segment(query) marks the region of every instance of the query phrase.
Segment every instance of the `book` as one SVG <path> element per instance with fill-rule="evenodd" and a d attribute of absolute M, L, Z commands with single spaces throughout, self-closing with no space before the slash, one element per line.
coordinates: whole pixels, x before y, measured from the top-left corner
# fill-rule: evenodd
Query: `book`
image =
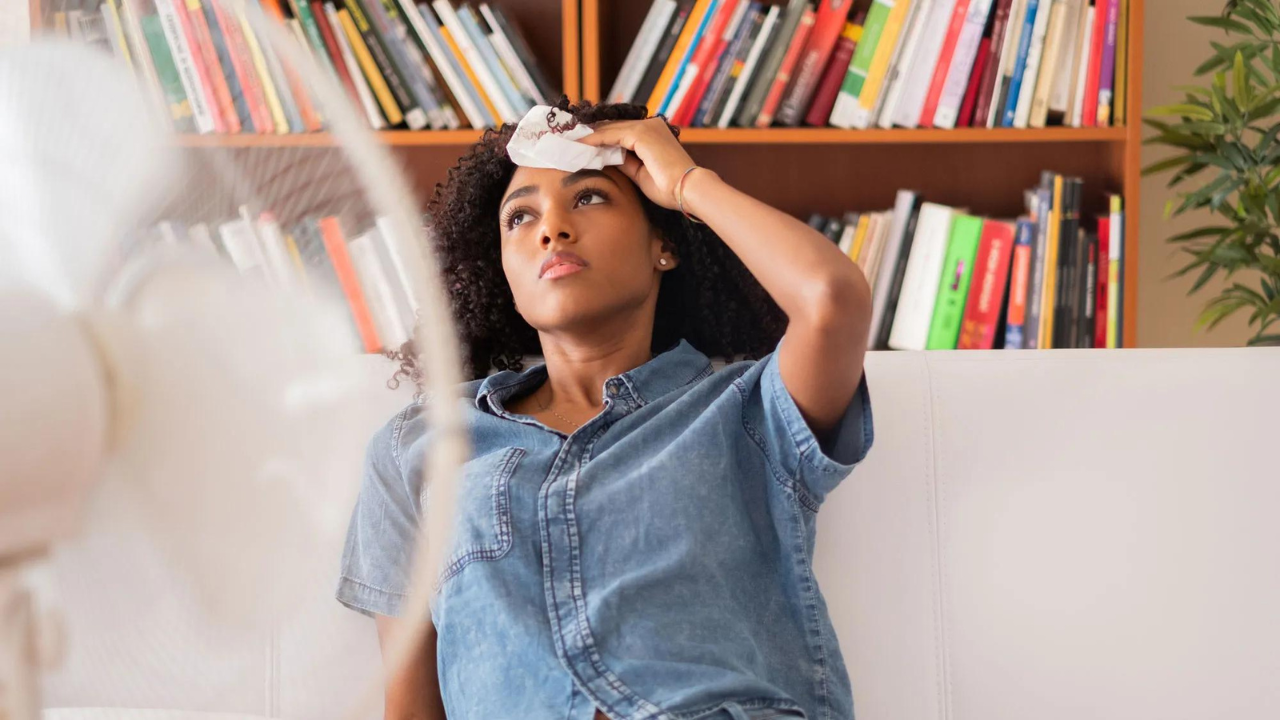
<path fill-rule="evenodd" d="M 1099 215 L 1097 219 L 1097 266 L 1094 333 L 1093 348 L 1108 348 L 1108 283 L 1110 254 L 1109 245 L 1109 239 L 1110 219 L 1109 215 Z"/>
<path fill-rule="evenodd" d="M 678 0 L 674 15 L 665 30 L 636 90 L 632 95 L 631 102 L 646 105 L 650 115 L 655 115 L 656 106 L 647 100 L 657 92 L 658 84 L 677 44 L 684 32 L 695 6 L 695 0 Z"/>
<path fill-rule="evenodd" d="M 627 54 L 616 78 L 606 97 L 606 101 L 610 103 L 631 102 L 642 79 L 642 75 L 663 37 L 666 29 L 678 6 L 675 0 L 654 0 Z"/>
<path fill-rule="evenodd" d="M 1027 308 L 1033 241 L 1035 233 L 1034 223 L 1028 218 L 1023 217 L 1017 221 L 1009 290 L 1009 300 L 1006 315 L 1005 340 L 1004 345 L 1005 349 L 1024 349 L 1024 329 L 1027 316 Z"/>
<path fill-rule="evenodd" d="M 1096 123 L 1100 127 L 1108 127 L 1111 123 L 1111 113 L 1115 74 L 1115 60 L 1120 0 L 1106 0 L 1107 10 L 1098 84 Z"/>
<path fill-rule="evenodd" d="M 651 115 L 667 115 L 669 105 L 679 85 L 683 72 L 696 48 L 701 36 L 714 16 L 719 0 L 697 0 L 692 12 L 680 35 L 668 59 L 657 84 L 647 104 Z"/>
<path fill-rule="evenodd" d="M 787 48 L 777 72 L 770 85 L 759 114 L 754 123 L 755 127 L 765 128 L 772 126 L 776 111 L 791 77 L 792 72 L 799 58 L 814 24 L 816 16 L 812 8 L 806 7 L 794 34 Z"/>
<path fill-rule="evenodd" d="M 1124 247 L 1126 240 L 1126 231 L 1124 225 L 1124 210 L 1121 195 L 1111 194 L 1108 198 L 1109 218 L 1107 324 L 1107 348 L 1120 348 L 1124 345 L 1123 266 L 1125 258 Z"/>
<path fill-rule="evenodd" d="M 867 77 L 883 32 L 895 5 L 894 0 L 875 0 L 867 13 L 861 37 L 849 65 L 829 119 L 830 124 L 837 127 L 853 128 L 854 112 Z"/>
<path fill-rule="evenodd" d="M 668 109 L 673 124 L 687 126 L 709 84 L 720 57 L 727 47 L 738 22 L 747 8 L 748 0 L 721 0 L 714 17 L 708 26 L 701 41 L 691 56 L 680 77 L 679 85 Z"/>
<path fill-rule="evenodd" d="M 1052 81 L 1046 113 L 1047 117 L 1059 120 L 1064 124 L 1068 113 L 1072 83 L 1078 74 L 1079 44 L 1087 3 L 1083 0 L 1064 0 L 1064 14 L 1056 70 Z"/>
<path fill-rule="evenodd" d="M 1083 93 L 1081 127 L 1097 127 L 1098 95 L 1099 91 L 1102 56 L 1105 43 L 1107 16 L 1107 0 L 1097 0 L 1093 13 L 1089 52 Z"/>
<path fill-rule="evenodd" d="M 988 219 L 982 222 L 980 241 L 976 252 L 970 288 L 963 313 L 959 335 L 956 345 L 957 349 L 994 349 L 997 327 L 1000 322 L 1000 312 L 1005 289 L 1009 281 L 1010 266 L 1015 239 L 1015 227 L 1006 223 Z"/>
<path fill-rule="evenodd" d="M 926 202 L 922 206 L 901 287 L 892 328 L 887 347 L 899 350 L 926 350 L 943 266 L 946 256 L 954 209 L 937 203 Z"/>
<path fill-rule="evenodd" d="M 773 35 L 768 38 L 769 42 L 751 79 L 736 119 L 736 124 L 743 127 L 754 127 L 776 76 L 793 39 L 799 30 L 800 24 L 807 14 L 812 12 L 806 0 L 789 0 Z"/>
<path fill-rule="evenodd" d="M 976 108 L 977 96 L 982 75 L 985 74 L 985 68 L 990 56 L 989 47 L 991 41 L 989 37 L 984 37 L 980 43 L 974 65 L 973 73 L 970 78 L 970 82 L 965 94 L 956 123 L 958 127 L 971 127 Z"/>
<path fill-rule="evenodd" d="M 992 23 L 992 30 L 989 41 L 986 59 L 977 93 L 977 100 L 972 125 L 987 127 L 989 112 L 995 96 L 1003 58 L 1003 50 L 1009 37 L 1010 18 L 1014 0 L 997 0 Z"/>
<path fill-rule="evenodd" d="M 225 131 L 225 127 L 211 104 L 212 96 L 205 91 L 205 84 L 197 68 L 196 57 L 191 48 L 188 33 L 184 26 L 190 24 L 188 19 L 184 24 L 185 12 L 180 12 L 176 4 L 179 0 L 155 0 L 155 8 L 159 17 L 165 40 L 170 51 L 182 85 L 185 96 L 189 102 L 197 132 L 203 134 Z"/>
<path fill-rule="evenodd" d="M 776 5 L 771 6 L 761 22 L 759 30 L 755 34 L 749 51 L 733 82 L 733 86 L 716 123 L 719 128 L 727 128 L 737 115 L 747 89 L 751 84 L 762 57 L 771 40 L 775 37 L 782 8 Z"/>
<path fill-rule="evenodd" d="M 936 113 L 960 36 L 967 18 L 971 0 L 958 0 L 955 4 L 932 76 L 918 123 L 920 127 L 932 127 Z"/>
<path fill-rule="evenodd" d="M 991 105 L 988 110 L 987 127 L 991 128 L 1003 126 L 1003 119 L 1010 89 L 1020 55 L 1021 39 L 1026 28 L 1026 19 L 1029 0 L 1014 0 L 1008 22 L 1005 41 L 1001 53 L 1002 57 L 1000 70 L 995 82 Z M 1034 19 L 1034 10 L 1031 15 Z"/>
<path fill-rule="evenodd" d="M 1066 124 L 1075 127 L 1083 127 L 1083 111 L 1089 65 L 1089 54 L 1092 47 L 1094 22 L 1096 15 L 1094 6 L 1088 6 L 1085 10 L 1081 35 L 1078 44 L 1079 59 L 1076 65 L 1077 74 L 1069 96 L 1069 111 Z"/>
<path fill-rule="evenodd" d="M 902 101 L 908 84 L 906 78 L 917 55 L 928 19 L 934 7 L 935 0 L 915 0 L 907 17 L 898 47 L 892 60 L 885 82 L 885 87 L 881 94 L 882 101 L 874 112 L 876 125 L 884 130 L 894 127 L 897 110 Z"/>
<path fill-rule="evenodd" d="M 921 200 L 917 195 L 913 200 L 910 213 L 902 230 L 900 243 L 897 247 L 889 246 L 882 255 L 881 282 L 887 295 L 882 302 L 880 316 L 875 316 L 875 306 L 873 302 L 873 326 L 870 334 L 873 348 L 879 350 L 889 350 L 889 340 L 895 321 L 898 302 L 918 223 Z"/>
<path fill-rule="evenodd" d="M 1036 26 L 1040 13 L 1042 2 L 1046 4 L 1052 0 L 1027 0 L 1024 17 L 1018 35 L 1018 43 L 1016 56 L 1011 68 L 1005 101 L 1002 108 L 1000 125 L 1004 127 L 1014 127 L 1015 117 L 1028 62 Z M 1044 17 L 1047 23 L 1047 11 Z"/>
<path fill-rule="evenodd" d="M 1019 86 L 1019 93 L 1014 112 L 1012 127 L 1023 129 L 1028 128 L 1031 109 L 1039 79 L 1041 63 L 1043 59 L 1049 24 L 1055 13 L 1054 9 L 1059 4 L 1059 0 L 1040 0 L 1021 82 Z"/>
<path fill-rule="evenodd" d="M 742 3 L 745 10 L 734 31 L 732 39 L 723 52 L 707 89 L 703 96 L 698 108 L 689 121 L 690 126 L 699 127 L 711 125 L 717 120 L 726 102 L 734 80 L 740 72 L 750 46 L 761 26 L 764 16 L 763 3 L 754 0 Z"/>
<path fill-rule="evenodd" d="M 1038 76 L 1032 94 L 1028 115 L 1027 126 L 1037 128 L 1044 128 L 1047 122 L 1050 98 L 1054 83 L 1058 75 L 1061 51 L 1065 46 L 1064 35 L 1068 22 L 1068 7 L 1063 0 L 1053 3 L 1038 68 Z"/>
<path fill-rule="evenodd" d="M 927 350 L 956 349 L 974 264 L 983 230 L 983 218 L 958 212 L 954 216 L 938 283 L 937 295 L 926 344 Z"/>
<path fill-rule="evenodd" d="M 1119 0 L 1119 19 L 1117 27 L 1117 34 L 1115 55 L 1113 108 L 1112 115 L 1112 125 L 1117 126 L 1123 126 L 1126 122 L 1126 102 L 1128 64 L 1128 46 L 1129 0 Z"/>
<path fill-rule="evenodd" d="M 960 110 L 979 51 L 992 6 L 992 0 L 971 0 L 967 14 L 958 36 L 950 67 L 946 76 L 936 110 L 931 122 L 932 126 L 950 129 L 956 127 Z"/>
<path fill-rule="evenodd" d="M 833 51 L 831 58 L 820 79 L 812 103 L 804 120 L 805 124 L 811 126 L 822 126 L 827 124 L 843 81 L 845 72 L 850 63 L 862 33 L 862 26 L 849 21 L 846 26 Z"/>
<path fill-rule="evenodd" d="M 908 0 L 897 0 L 889 14 L 879 38 L 864 82 L 856 102 L 850 104 L 850 117 L 849 122 L 854 128 L 865 129 L 873 125 L 876 108 L 880 106 L 885 82 L 891 62 L 899 47 L 903 28 L 912 3 Z"/>
<path fill-rule="evenodd" d="M 918 45 L 906 71 L 900 75 L 899 82 L 903 83 L 903 93 L 897 103 L 892 123 L 905 128 L 915 128 L 919 126 L 932 78 L 948 31 L 957 0 L 934 0 L 930 13 L 926 16 L 921 16 L 918 21 L 922 24 Z"/>
<path fill-rule="evenodd" d="M 805 45 L 797 61 L 790 85 L 785 91 L 776 116 L 779 123 L 785 126 L 798 126 L 808 108 L 823 72 L 848 19 L 854 0 L 819 0 L 813 26 L 807 37 Z M 896 0 L 904 6 L 911 0 Z"/>
<path fill-rule="evenodd" d="M 320 237 L 352 316 L 365 351 L 371 353 L 379 351 L 383 348 L 367 303 L 366 296 L 351 260 L 345 234 L 338 218 L 334 216 L 321 217 L 318 223 Z"/>

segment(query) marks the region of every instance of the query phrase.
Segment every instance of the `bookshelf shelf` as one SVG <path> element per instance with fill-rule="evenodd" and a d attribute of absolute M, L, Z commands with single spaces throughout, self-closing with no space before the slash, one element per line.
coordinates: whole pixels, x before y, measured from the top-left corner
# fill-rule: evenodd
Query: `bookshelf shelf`
<path fill-rule="evenodd" d="M 1124 143 L 1127 137 L 1126 128 L 1054 128 L 1032 130 L 962 128 L 953 130 L 845 130 L 830 128 L 795 128 L 745 129 L 691 128 L 681 129 L 681 141 L 691 145 L 916 145 L 960 143 L 966 144 L 1077 143 Z M 259 148 L 276 147 L 326 147 L 334 144 L 333 136 L 327 133 L 274 135 L 178 135 L 179 146 L 200 148 L 211 147 Z M 467 146 L 478 140 L 484 131 L 469 129 L 444 131 L 382 131 L 376 134 L 388 146 L 412 147 L 425 146 Z"/>

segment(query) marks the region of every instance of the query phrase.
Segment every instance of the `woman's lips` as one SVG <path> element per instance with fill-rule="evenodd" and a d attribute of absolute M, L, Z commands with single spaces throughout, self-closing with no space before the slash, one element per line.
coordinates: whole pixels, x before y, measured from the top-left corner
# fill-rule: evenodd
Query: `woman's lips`
<path fill-rule="evenodd" d="M 570 262 L 560 262 L 548 268 L 542 276 L 543 279 L 554 279 L 576 273 L 585 269 L 585 266 Z"/>

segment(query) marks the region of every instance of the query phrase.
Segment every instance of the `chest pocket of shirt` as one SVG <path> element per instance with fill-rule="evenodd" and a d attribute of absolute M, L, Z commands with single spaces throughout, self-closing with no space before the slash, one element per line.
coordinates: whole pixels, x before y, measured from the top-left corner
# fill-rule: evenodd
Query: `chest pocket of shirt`
<path fill-rule="evenodd" d="M 472 459 L 464 467 L 457 491 L 454 550 L 445 565 L 437 585 L 442 586 L 473 562 L 485 560 L 495 560 L 505 555 L 513 546 L 510 494 L 509 486 L 519 462 L 525 453 L 525 449 L 512 447 Z"/>

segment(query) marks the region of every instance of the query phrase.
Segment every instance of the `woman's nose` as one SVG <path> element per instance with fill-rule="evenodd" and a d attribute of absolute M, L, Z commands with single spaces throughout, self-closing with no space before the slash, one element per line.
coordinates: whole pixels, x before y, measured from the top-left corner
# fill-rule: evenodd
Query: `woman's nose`
<path fill-rule="evenodd" d="M 540 234 L 541 241 L 544 246 L 550 244 L 553 239 L 563 242 L 574 239 L 574 234 L 567 220 L 560 212 L 551 211 L 544 214 Z"/>

